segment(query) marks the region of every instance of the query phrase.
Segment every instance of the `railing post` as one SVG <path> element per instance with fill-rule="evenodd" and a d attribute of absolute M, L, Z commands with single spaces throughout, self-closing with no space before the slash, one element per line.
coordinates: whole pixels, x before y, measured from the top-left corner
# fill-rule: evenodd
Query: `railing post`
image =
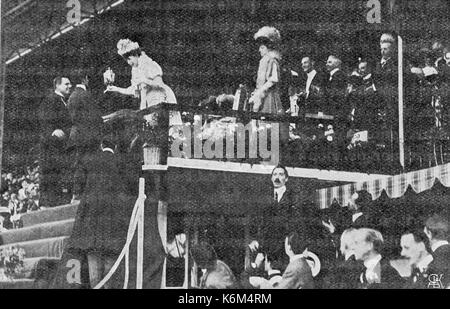
<path fill-rule="evenodd" d="M 168 154 L 169 112 L 166 103 L 160 103 L 156 108 L 156 110 L 145 117 L 146 121 L 143 126 L 143 158 L 144 164 L 142 168 L 144 177 L 147 183 L 154 183 L 155 192 L 146 192 L 146 195 L 152 197 L 152 201 L 157 201 L 157 220 L 158 230 L 162 246 L 166 251 L 167 243 L 167 186 L 166 175 Z M 166 276 L 166 262 L 164 262 L 162 275 Z M 161 287 L 165 287 L 166 278 L 162 278 Z"/>

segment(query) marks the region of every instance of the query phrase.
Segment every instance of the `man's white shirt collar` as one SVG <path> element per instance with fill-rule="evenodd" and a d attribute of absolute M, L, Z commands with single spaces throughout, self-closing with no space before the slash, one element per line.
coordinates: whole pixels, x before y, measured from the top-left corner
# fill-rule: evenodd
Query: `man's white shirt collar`
<path fill-rule="evenodd" d="M 276 192 L 277 196 L 277 201 L 280 202 L 280 199 L 281 201 L 283 195 L 286 191 L 286 186 L 282 186 L 282 187 L 274 189 L 274 197 Z"/>
<path fill-rule="evenodd" d="M 86 92 L 87 90 L 87 89 L 85 85 L 83 84 L 77 84 L 76 87 L 84 89 Z"/>
<path fill-rule="evenodd" d="M 433 260 L 433 256 L 430 254 L 428 254 L 428 255 L 417 263 L 416 266 L 420 271 L 420 272 L 424 272 L 424 271 Z"/>
<path fill-rule="evenodd" d="M 58 91 L 56 90 L 54 91 L 56 95 L 60 96 L 64 105 L 67 106 L 67 104 L 65 96 L 61 93 Z"/>
<path fill-rule="evenodd" d="M 391 58 L 392 57 L 386 59 L 382 58 L 381 60 L 381 64 L 383 64 L 390 60 Z"/>
<path fill-rule="evenodd" d="M 309 91 L 312 81 L 316 75 L 317 73 L 318 72 L 314 69 L 307 73 L 307 74 L 306 93 L 309 94 Z"/>
<path fill-rule="evenodd" d="M 292 255 L 294 256 L 290 257 L 290 262 L 296 261 L 297 260 L 301 258 L 305 258 L 305 255 L 303 254 L 295 254 L 297 255 Z"/>
<path fill-rule="evenodd" d="M 330 71 L 330 80 L 331 80 L 333 76 L 336 72 L 340 70 L 339 68 L 336 68 Z"/>
<path fill-rule="evenodd" d="M 65 98 L 65 96 L 60 92 L 56 90 L 55 89 L 54 93 L 63 98 Z"/>
<path fill-rule="evenodd" d="M 363 215 L 363 213 L 361 212 L 357 212 L 359 213 L 354 213 L 352 216 L 352 222 L 355 222 L 359 217 Z"/>
<path fill-rule="evenodd" d="M 444 245 L 448 245 L 449 243 L 448 241 L 442 240 L 440 241 L 438 241 L 431 245 L 432 252 L 434 252 L 440 247 Z"/>
<path fill-rule="evenodd" d="M 111 148 L 105 147 L 107 148 L 103 148 L 103 152 L 109 152 L 113 154 L 114 154 L 114 152 Z"/>
<path fill-rule="evenodd" d="M 364 266 L 369 270 L 373 270 L 380 261 L 382 258 L 383 257 L 379 254 L 376 255 L 370 259 L 364 262 Z"/>

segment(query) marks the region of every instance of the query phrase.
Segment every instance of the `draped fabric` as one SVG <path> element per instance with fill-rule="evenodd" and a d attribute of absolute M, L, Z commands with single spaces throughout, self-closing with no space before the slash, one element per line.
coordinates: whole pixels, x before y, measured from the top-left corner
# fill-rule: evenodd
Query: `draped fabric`
<path fill-rule="evenodd" d="M 402 197 L 410 186 L 415 193 L 420 193 L 431 189 L 438 180 L 444 187 L 450 187 L 450 164 L 445 164 L 430 168 L 383 178 L 379 179 L 322 189 L 316 191 L 316 203 L 320 209 L 324 209 L 329 208 L 334 201 L 343 206 L 347 205 L 353 193 L 360 190 L 367 190 L 372 196 L 374 200 L 378 199 L 384 191 L 389 198 L 393 199 Z"/>

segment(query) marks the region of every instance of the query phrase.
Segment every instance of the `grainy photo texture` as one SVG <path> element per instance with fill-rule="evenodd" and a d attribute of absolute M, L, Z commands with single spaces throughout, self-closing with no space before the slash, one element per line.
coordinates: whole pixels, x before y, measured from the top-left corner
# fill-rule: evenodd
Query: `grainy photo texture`
<path fill-rule="evenodd" d="M 208 305 L 215 303 L 271 303 L 273 289 L 450 289 L 449 201 L 450 197 L 450 6 L 449 0 L 151 0 L 6 0 L 0 2 L 0 82 L 0 289 L 184 289 L 175 302 Z M 234 289 L 239 291 L 216 298 L 199 293 L 202 289 Z"/>

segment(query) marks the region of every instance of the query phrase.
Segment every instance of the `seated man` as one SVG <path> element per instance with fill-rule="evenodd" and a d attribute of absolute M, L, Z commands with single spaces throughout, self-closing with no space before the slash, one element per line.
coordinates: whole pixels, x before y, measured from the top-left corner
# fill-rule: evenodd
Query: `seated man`
<path fill-rule="evenodd" d="M 256 288 L 260 286 L 269 286 L 274 287 L 279 284 L 282 278 L 281 267 L 278 261 L 268 254 L 258 253 L 256 257 L 251 269 L 247 271 L 241 276 L 242 280 L 241 280 L 243 287 Z M 264 269 L 262 272 L 262 266 Z"/>
<path fill-rule="evenodd" d="M 409 277 L 406 286 L 408 288 L 417 288 L 422 289 L 427 287 L 428 283 L 427 276 L 428 278 L 428 266 L 434 259 L 427 249 L 427 239 L 423 231 L 411 230 L 406 230 L 402 235 L 400 241 L 401 249 L 401 255 L 406 258 L 411 269 L 411 273 Z"/>
<path fill-rule="evenodd" d="M 287 267 L 278 283 L 273 285 L 267 280 L 262 280 L 258 283 L 254 282 L 257 287 L 264 289 L 305 289 L 303 288 L 309 289 L 314 288 L 313 274 L 310 266 L 307 260 L 309 256 L 309 252 L 307 248 L 308 243 L 305 237 L 296 232 L 295 232 L 286 237 L 285 243 L 285 252 L 289 257 L 290 261 Z"/>
<path fill-rule="evenodd" d="M 200 280 L 200 289 L 236 289 L 240 287 L 234 275 L 229 266 L 217 258 L 216 252 L 212 246 L 205 242 L 200 243 L 191 247 L 190 252 L 194 261 L 196 262 L 198 267 L 202 270 L 203 274 Z"/>
<path fill-rule="evenodd" d="M 383 244 L 383 238 L 380 232 L 373 229 L 365 228 L 360 228 L 353 234 L 354 240 L 353 247 L 353 251 L 355 255 L 355 260 L 363 262 L 365 269 L 360 275 L 359 280 L 359 287 L 367 289 L 373 288 L 396 289 L 400 288 L 404 286 L 404 281 L 396 270 L 391 266 L 390 261 L 381 255 L 381 252 Z"/>

